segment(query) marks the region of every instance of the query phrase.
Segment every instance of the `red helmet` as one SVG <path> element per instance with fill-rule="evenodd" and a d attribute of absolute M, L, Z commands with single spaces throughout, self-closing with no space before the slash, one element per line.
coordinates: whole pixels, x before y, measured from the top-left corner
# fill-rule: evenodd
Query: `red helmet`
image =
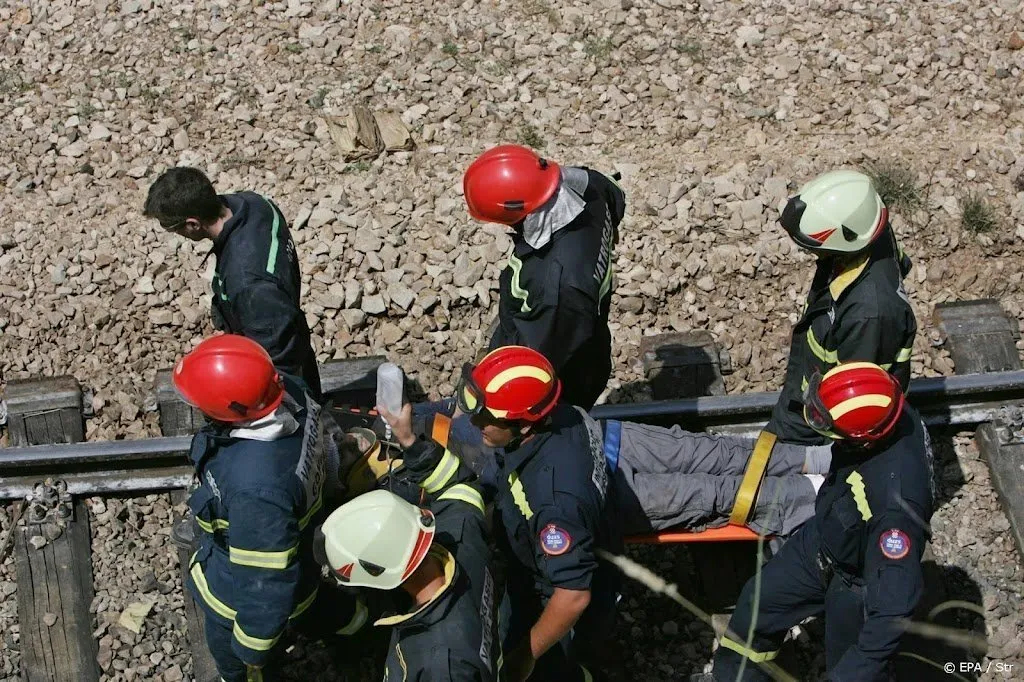
<path fill-rule="evenodd" d="M 268 353 L 256 342 L 242 336 L 231 334 L 222 334 L 204 340 L 190 353 L 181 358 L 175 366 L 172 376 L 173 385 L 185 401 L 197 408 L 212 420 L 231 423 L 256 420 L 271 413 L 281 404 L 284 393 L 282 383 Z"/>
<path fill-rule="evenodd" d="M 465 413 L 474 415 L 486 410 L 496 418 L 505 420 L 535 422 L 541 420 L 555 407 L 561 392 L 561 385 L 550 362 L 540 353 L 530 348 L 519 346 L 505 346 L 490 352 L 476 366 L 466 363 L 456 394 L 458 406 Z"/>
<path fill-rule="evenodd" d="M 866 362 L 854 362 L 839 365 L 822 376 L 815 373 L 804 392 L 804 417 L 808 424 L 817 431 L 832 438 L 868 442 L 883 439 L 891 433 L 902 412 L 905 398 L 898 381 L 878 365 Z"/>
<path fill-rule="evenodd" d="M 561 178 L 559 166 L 555 163 L 542 158 L 527 147 L 509 144 L 495 147 L 485 152 L 474 161 L 466 171 L 463 179 L 464 193 L 470 215 L 480 221 L 514 225 L 541 206 L 555 193 Z"/>

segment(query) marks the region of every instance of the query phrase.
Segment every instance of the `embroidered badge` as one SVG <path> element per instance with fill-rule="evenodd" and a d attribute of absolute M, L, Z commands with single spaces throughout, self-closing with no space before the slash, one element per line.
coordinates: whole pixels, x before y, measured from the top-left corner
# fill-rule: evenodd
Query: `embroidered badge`
<path fill-rule="evenodd" d="M 541 549 L 547 554 L 551 556 L 558 556 L 564 554 L 570 549 L 572 542 L 571 537 L 569 533 L 553 524 L 549 524 L 540 532 L 540 541 Z"/>
<path fill-rule="evenodd" d="M 883 554 L 889 559 L 898 560 L 903 558 L 909 553 L 911 546 L 911 541 L 908 535 L 900 529 L 890 529 L 881 535 L 879 541 L 880 548 Z"/>

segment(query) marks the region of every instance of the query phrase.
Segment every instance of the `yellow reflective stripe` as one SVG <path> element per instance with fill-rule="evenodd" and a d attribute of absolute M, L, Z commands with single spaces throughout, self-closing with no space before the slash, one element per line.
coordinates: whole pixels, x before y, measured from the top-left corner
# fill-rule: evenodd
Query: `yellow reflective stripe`
<path fill-rule="evenodd" d="M 593 677 L 587 668 L 581 665 L 580 667 L 583 675 L 583 682 L 593 682 Z"/>
<path fill-rule="evenodd" d="M 530 520 L 534 514 L 526 497 L 525 490 L 520 480 L 517 472 L 513 471 L 508 475 L 508 480 L 514 502 L 526 519 Z"/>
<path fill-rule="evenodd" d="M 453 486 L 439 496 L 438 500 L 455 500 L 464 502 L 477 508 L 483 514 L 485 510 L 484 502 L 480 492 L 471 486 L 466 484 L 458 484 Z"/>
<path fill-rule="evenodd" d="M 323 496 L 320 495 L 306 514 L 299 522 L 299 529 L 302 530 L 309 524 L 316 513 L 322 509 L 323 503 Z"/>
<path fill-rule="evenodd" d="M 809 381 L 806 377 L 802 377 L 801 384 L 801 392 L 802 392 L 806 391 L 809 385 Z"/>
<path fill-rule="evenodd" d="M 232 564 L 261 568 L 280 570 L 286 569 L 297 554 L 298 546 L 296 545 L 291 548 L 281 551 L 269 551 L 247 550 L 229 546 L 229 559 Z"/>
<path fill-rule="evenodd" d="M 236 621 L 233 628 L 233 635 L 237 641 L 247 648 L 256 651 L 267 651 L 271 650 L 280 638 L 280 634 L 270 639 L 266 639 L 254 637 L 246 633 Z"/>
<path fill-rule="evenodd" d="M 246 668 L 246 682 L 263 682 L 264 678 L 263 677 L 261 668 L 247 665 Z"/>
<path fill-rule="evenodd" d="M 905 347 L 900 350 L 896 358 L 897 363 L 909 361 L 912 357 L 913 349 L 912 347 Z"/>
<path fill-rule="evenodd" d="M 872 513 L 866 495 L 865 483 L 861 475 L 857 471 L 853 471 L 845 480 L 850 486 L 857 508 L 861 515 L 864 521 L 869 521 L 872 517 Z"/>
<path fill-rule="evenodd" d="M 215 613 L 226 619 L 233 621 L 237 615 L 236 611 L 225 604 L 215 597 L 210 590 L 202 570 L 202 565 L 195 562 L 190 570 L 190 574 L 196 587 L 199 592 L 202 599 Z"/>
<path fill-rule="evenodd" d="M 310 607 L 314 602 L 318 594 L 319 587 L 316 587 L 310 595 L 310 596 L 300 603 L 289 617 L 290 619 L 294 619 L 298 617 Z"/>
<path fill-rule="evenodd" d="M 860 275 L 866 267 L 870 258 L 870 252 L 868 251 L 847 265 L 846 269 L 832 280 L 829 285 L 830 294 L 834 300 L 838 300 L 842 294 Z"/>
<path fill-rule="evenodd" d="M 866 407 L 873 407 L 886 408 L 890 406 L 892 402 L 892 398 L 882 394 L 869 394 L 855 397 L 844 401 L 829 410 L 833 420 L 837 420 L 852 411 Z"/>
<path fill-rule="evenodd" d="M 229 529 L 229 521 L 222 519 L 212 519 L 211 523 L 204 520 L 196 517 L 196 521 L 202 530 L 211 534 L 216 531 Z"/>
<path fill-rule="evenodd" d="M 522 301 L 521 310 L 522 313 L 528 313 L 532 310 L 527 301 L 528 297 L 528 292 L 522 288 L 520 281 L 522 265 L 522 261 L 513 252 L 509 258 L 508 264 L 512 271 L 512 276 L 510 282 L 510 292 L 512 296 Z"/>
<path fill-rule="evenodd" d="M 459 459 L 450 451 L 446 449 L 440 461 L 433 471 L 420 485 L 423 488 L 429 493 L 434 493 L 443 488 L 456 473 L 459 465 Z"/>
<path fill-rule="evenodd" d="M 368 610 L 363 599 L 358 598 L 355 603 L 355 610 L 348 624 L 336 631 L 336 634 L 347 636 L 353 635 L 361 629 L 368 619 Z"/>
<path fill-rule="evenodd" d="M 201 564 L 195 562 L 190 570 L 190 574 L 203 601 L 216 613 L 226 619 L 234 621 L 237 616 L 237 612 L 212 594 L 204 575 Z M 293 619 L 298 617 L 313 604 L 318 593 L 318 587 L 305 600 L 298 605 L 289 618 Z M 196 557 L 194 553 L 191 562 Z"/>
<path fill-rule="evenodd" d="M 814 334 L 812 328 L 809 328 L 806 336 L 810 350 L 819 360 L 828 364 L 836 364 L 838 361 L 838 355 L 837 351 L 831 351 L 826 349 L 819 343 Z"/>
<path fill-rule="evenodd" d="M 721 646 L 731 650 L 743 656 L 753 662 L 758 663 L 770 661 L 776 658 L 779 650 L 767 652 L 757 652 L 725 636 L 723 636 L 720 642 Z"/>
<path fill-rule="evenodd" d="M 879 365 L 883 370 L 888 371 L 890 370 L 893 364 L 894 363 L 888 363 L 884 364 Z"/>
<path fill-rule="evenodd" d="M 529 365 L 518 365 L 500 372 L 488 382 L 485 388 L 486 393 L 494 393 L 510 381 L 521 378 L 533 378 L 545 383 L 549 383 L 552 379 L 551 375 L 546 372 L 541 368 Z"/>
<path fill-rule="evenodd" d="M 399 643 L 397 643 L 395 648 L 398 660 L 402 670 L 403 675 L 402 682 L 406 682 L 408 674 L 408 669 L 402 652 Z"/>

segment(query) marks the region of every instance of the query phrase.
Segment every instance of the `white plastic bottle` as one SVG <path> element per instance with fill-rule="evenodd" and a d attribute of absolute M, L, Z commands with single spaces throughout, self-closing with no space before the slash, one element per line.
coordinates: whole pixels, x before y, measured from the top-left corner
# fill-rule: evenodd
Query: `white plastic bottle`
<path fill-rule="evenodd" d="M 378 367 L 377 373 L 376 404 L 394 415 L 399 414 L 405 401 L 404 388 L 404 372 L 395 363 L 385 362 Z M 390 424 L 386 430 L 386 436 L 390 441 L 391 435 Z"/>

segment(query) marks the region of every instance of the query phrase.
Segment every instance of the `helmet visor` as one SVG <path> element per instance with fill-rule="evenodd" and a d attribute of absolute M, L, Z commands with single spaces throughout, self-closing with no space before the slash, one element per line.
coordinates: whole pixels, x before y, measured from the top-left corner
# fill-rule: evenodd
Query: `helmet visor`
<path fill-rule="evenodd" d="M 802 398 L 804 419 L 809 426 L 817 432 L 827 437 L 834 439 L 842 438 L 835 430 L 835 423 L 830 412 L 822 400 L 819 392 L 822 376 L 819 372 L 815 372 L 804 389 Z"/>
<path fill-rule="evenodd" d="M 484 392 L 471 376 L 475 365 L 468 363 L 463 365 L 462 375 L 456 390 L 456 404 L 463 413 L 471 416 L 480 414 L 485 408 Z"/>

